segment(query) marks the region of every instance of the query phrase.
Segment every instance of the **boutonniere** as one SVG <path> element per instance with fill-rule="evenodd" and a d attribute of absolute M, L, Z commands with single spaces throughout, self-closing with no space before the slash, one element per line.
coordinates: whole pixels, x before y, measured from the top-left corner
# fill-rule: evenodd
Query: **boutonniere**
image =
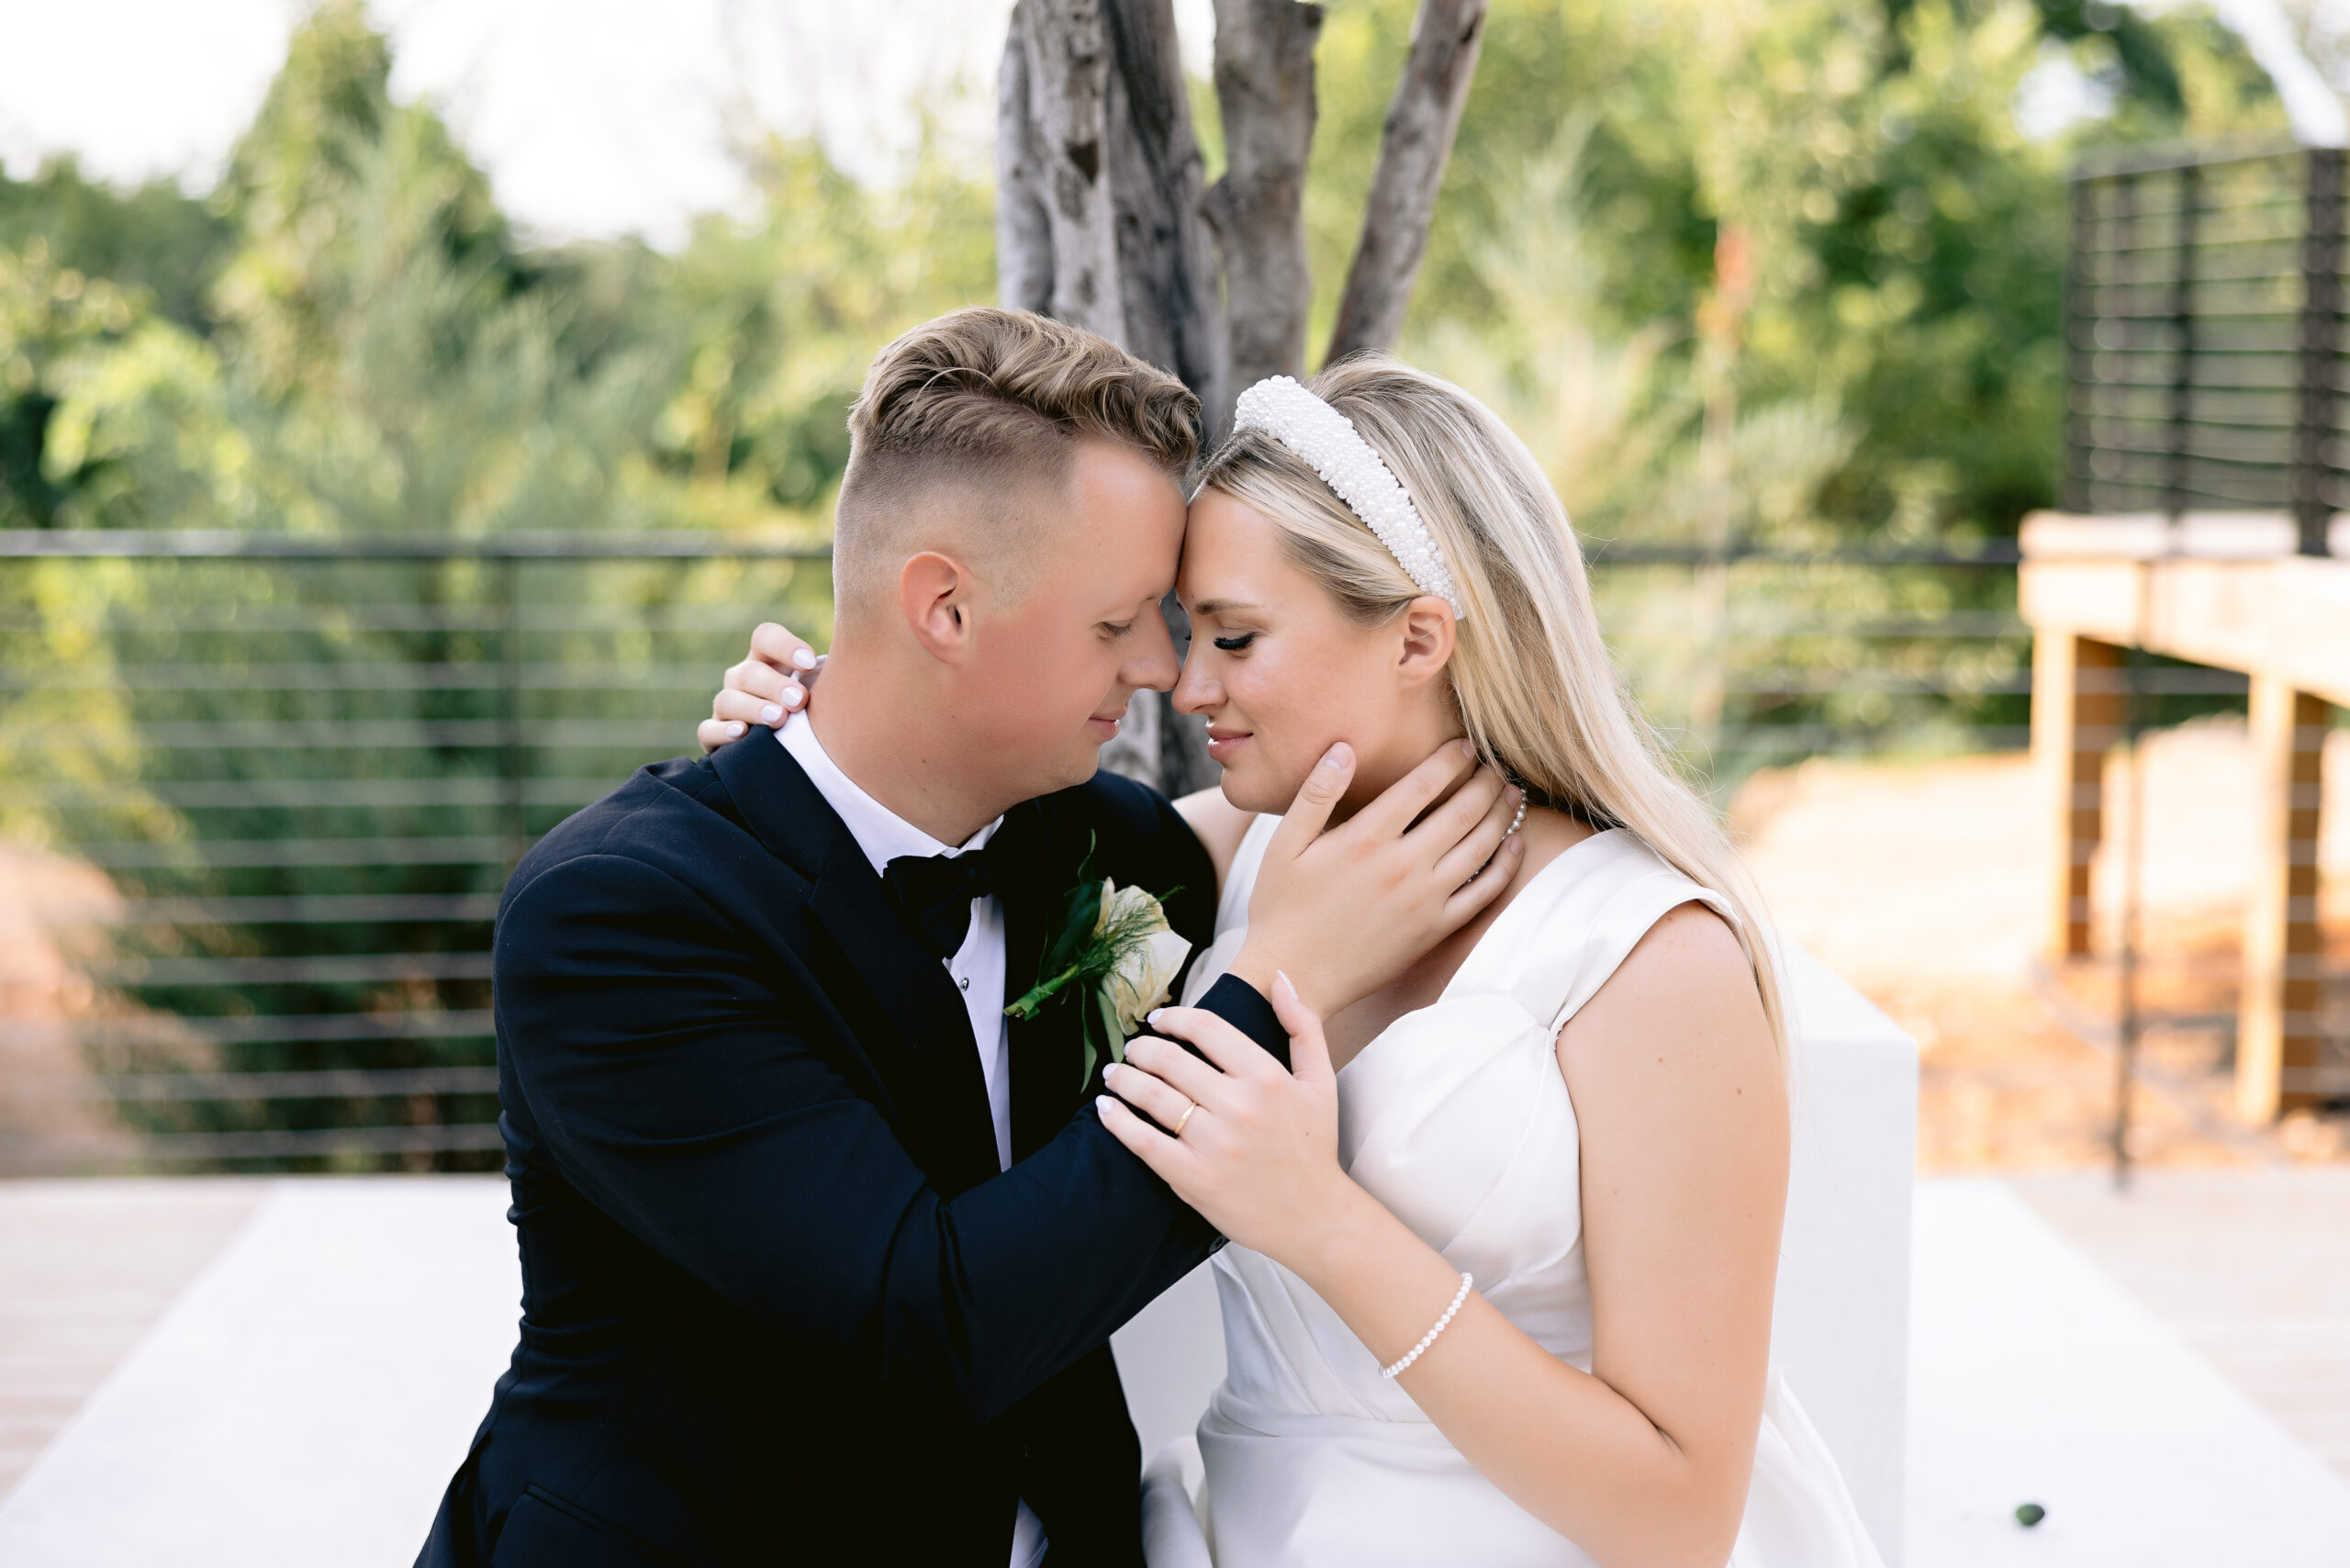
<path fill-rule="evenodd" d="M 1161 902 L 1180 889 L 1155 897 L 1134 887 L 1119 888 L 1111 879 L 1092 879 L 1088 873 L 1091 857 L 1090 850 L 1077 884 L 1063 896 L 1060 915 L 1032 988 L 1004 1010 L 1013 1019 L 1030 1020 L 1048 1002 L 1066 992 L 1080 1009 L 1084 1043 L 1080 1092 L 1102 1060 L 1123 1061 L 1124 1043 L 1139 1031 L 1146 1016 L 1169 1000 L 1169 988 L 1190 953 L 1192 944 L 1169 929 Z"/>

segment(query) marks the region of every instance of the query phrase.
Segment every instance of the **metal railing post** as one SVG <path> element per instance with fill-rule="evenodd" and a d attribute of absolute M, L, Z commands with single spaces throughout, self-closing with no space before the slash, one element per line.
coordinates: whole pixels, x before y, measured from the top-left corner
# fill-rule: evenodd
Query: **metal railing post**
<path fill-rule="evenodd" d="M 2298 334 L 2299 365 L 2296 419 L 2292 441 L 2290 487 L 2300 554 L 2322 556 L 2330 554 L 2328 537 L 2333 509 L 2333 451 L 2338 387 L 2334 364 L 2340 345 L 2344 207 L 2344 152 L 2341 149 L 2313 148 L 2306 152 L 2305 218 L 2300 258 L 2302 295 Z"/>
<path fill-rule="evenodd" d="M 2069 193 L 2071 245 L 2063 278 L 2062 319 L 2065 347 L 2066 375 L 2061 482 L 2065 507 L 2075 513 L 2091 510 L 2090 450 L 2093 443 L 2092 409 L 2087 405 L 2092 397 L 2095 342 L 2084 340 L 2094 333 L 2094 327 L 2085 329 L 2084 297 L 2092 281 L 2084 276 L 2090 252 L 2091 213 L 2101 182 L 2081 178 L 2072 183 Z"/>
<path fill-rule="evenodd" d="M 501 813 L 500 831 L 506 841 L 505 861 L 509 870 L 527 848 L 522 759 L 522 610 L 519 588 L 520 559 L 511 553 L 502 553 L 495 565 L 500 597 L 499 765 Z"/>
<path fill-rule="evenodd" d="M 2175 521 L 2186 510 L 2190 489 L 2190 433 L 2194 409 L 2195 317 L 2194 312 L 2195 249 L 2201 194 L 2200 169 L 2191 162 L 2177 170 L 2174 223 L 2170 310 L 2174 339 L 2173 371 L 2166 412 L 2165 485 L 2165 510 Z"/>

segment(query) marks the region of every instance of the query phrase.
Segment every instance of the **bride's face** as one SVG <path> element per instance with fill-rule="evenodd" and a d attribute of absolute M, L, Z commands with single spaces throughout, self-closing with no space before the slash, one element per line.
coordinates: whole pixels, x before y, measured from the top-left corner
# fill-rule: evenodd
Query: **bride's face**
<path fill-rule="evenodd" d="M 1192 641 L 1173 700 L 1180 712 L 1205 714 L 1211 722 L 1211 753 L 1223 768 L 1222 792 L 1239 809 L 1277 813 L 1286 811 L 1311 768 L 1334 743 L 1346 740 L 1359 755 L 1357 770 L 1340 816 L 1371 799 L 1459 731 L 1445 694 L 1442 668 L 1451 648 L 1449 621 L 1433 638 L 1427 627 L 1437 617 L 1410 610 L 1382 626 L 1364 626 L 1349 617 L 1325 588 L 1284 556 L 1275 526 L 1250 506 L 1219 491 L 1204 489 L 1190 507 L 1178 592 L 1192 622 Z"/>

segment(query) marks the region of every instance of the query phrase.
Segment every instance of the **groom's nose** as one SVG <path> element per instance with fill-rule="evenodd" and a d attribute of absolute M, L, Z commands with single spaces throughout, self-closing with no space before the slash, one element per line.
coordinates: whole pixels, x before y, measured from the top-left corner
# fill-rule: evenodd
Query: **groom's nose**
<path fill-rule="evenodd" d="M 1180 663 L 1162 615 L 1147 614 L 1140 618 L 1132 655 L 1119 672 L 1121 683 L 1131 688 L 1167 691 L 1172 689 L 1180 673 Z"/>

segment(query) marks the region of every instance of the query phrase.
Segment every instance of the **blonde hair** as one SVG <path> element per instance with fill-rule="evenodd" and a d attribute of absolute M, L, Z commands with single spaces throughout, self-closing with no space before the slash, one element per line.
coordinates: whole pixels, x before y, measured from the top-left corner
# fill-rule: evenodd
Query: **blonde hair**
<path fill-rule="evenodd" d="M 835 579 L 845 599 L 861 583 L 894 569 L 910 541 L 904 530 L 913 501 L 932 488 L 953 486 L 983 512 L 988 543 L 1015 546 L 1025 536 L 1035 509 L 1021 504 L 1042 488 L 1066 484 L 1080 437 L 1108 441 L 1135 451 L 1179 483 L 1198 454 L 1199 399 L 1178 380 L 1091 332 L 1026 311 L 977 306 L 950 312 L 903 333 L 877 354 L 848 419 L 852 447 L 835 510 Z"/>
<path fill-rule="evenodd" d="M 1775 1041 L 1785 1056 L 1785 1017 L 1756 895 L 1718 818 L 1679 777 L 1616 669 L 1600 634 L 1583 561 L 1568 518 L 1531 452 L 1503 422 L 1460 388 L 1380 355 L 1360 354 L 1324 369 L 1309 388 L 1349 419 L 1402 483 L 1449 565 L 1463 611 L 1448 675 L 1464 731 L 1484 759 L 1525 786 L 1533 801 L 1575 814 L 1601 828 L 1620 826 L 1729 905 Z M 1285 554 L 1360 624 L 1382 624 L 1424 594 L 1393 555 L 1311 467 L 1262 430 L 1239 431 L 1211 455 L 1199 480 L 1262 513 L 1278 527 Z"/>

